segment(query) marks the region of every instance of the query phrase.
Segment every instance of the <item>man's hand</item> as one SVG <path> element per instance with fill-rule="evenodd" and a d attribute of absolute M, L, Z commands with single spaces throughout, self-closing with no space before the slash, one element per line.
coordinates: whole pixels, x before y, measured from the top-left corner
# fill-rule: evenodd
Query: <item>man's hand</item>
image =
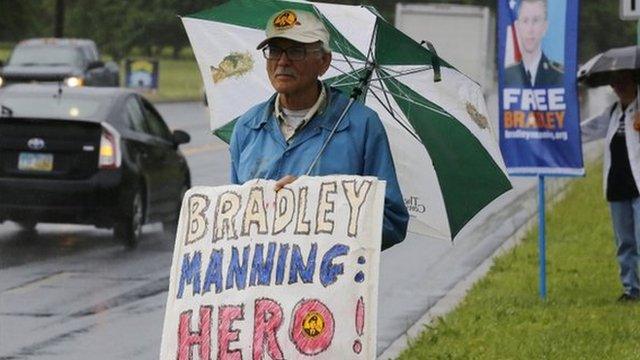
<path fill-rule="evenodd" d="M 633 125 L 635 130 L 640 132 L 640 111 L 636 111 L 634 115 L 634 121 Z"/>
<path fill-rule="evenodd" d="M 274 189 L 276 192 L 283 188 L 285 186 L 291 183 L 297 179 L 297 176 L 287 175 L 277 181 L 274 187 Z"/>

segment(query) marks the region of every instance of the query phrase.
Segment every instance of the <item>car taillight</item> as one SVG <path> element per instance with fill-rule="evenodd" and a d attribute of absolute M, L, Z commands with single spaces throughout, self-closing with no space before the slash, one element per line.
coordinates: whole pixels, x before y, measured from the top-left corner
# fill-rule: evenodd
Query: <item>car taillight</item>
<path fill-rule="evenodd" d="M 99 160 L 98 167 L 102 169 L 115 169 L 120 167 L 121 161 L 120 144 L 120 137 L 118 132 L 114 128 L 104 122 L 101 136 L 99 154 Z"/>

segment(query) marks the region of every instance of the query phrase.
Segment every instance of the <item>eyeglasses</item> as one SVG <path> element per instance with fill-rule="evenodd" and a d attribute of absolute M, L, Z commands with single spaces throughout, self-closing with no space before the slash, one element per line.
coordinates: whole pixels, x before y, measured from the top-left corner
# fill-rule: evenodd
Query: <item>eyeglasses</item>
<path fill-rule="evenodd" d="M 295 45 L 284 49 L 280 47 L 273 45 L 267 45 L 262 48 L 263 56 L 268 60 L 279 60 L 283 53 L 286 53 L 288 59 L 292 61 L 299 61 L 305 59 L 308 53 L 323 51 L 319 48 L 308 48 L 304 46 Z"/>

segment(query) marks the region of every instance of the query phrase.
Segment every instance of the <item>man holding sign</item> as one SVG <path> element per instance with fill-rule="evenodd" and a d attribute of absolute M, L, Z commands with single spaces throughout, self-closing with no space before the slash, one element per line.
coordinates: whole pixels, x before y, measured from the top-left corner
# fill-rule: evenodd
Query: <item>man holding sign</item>
<path fill-rule="evenodd" d="M 331 52 L 329 48 L 330 35 L 321 21 L 312 13 L 296 10 L 285 10 L 272 15 L 266 26 L 266 39 L 258 45 L 267 60 L 267 73 L 276 93 L 267 101 L 257 105 L 239 118 L 234 128 L 230 143 L 230 151 L 232 164 L 231 181 L 235 184 L 242 184 L 249 180 L 259 178 L 278 180 L 275 186 L 277 191 L 306 173 L 316 176 L 338 174 L 374 176 L 386 182 L 385 203 L 382 240 L 382 250 L 402 241 L 406 234 L 408 215 L 398 183 L 386 133 L 377 114 L 363 104 L 356 102 L 339 125 L 334 134 L 329 134 L 350 100 L 342 93 L 323 84 L 319 79 L 328 69 L 331 61 Z M 332 136 L 316 163 L 312 164 L 328 136 Z"/>

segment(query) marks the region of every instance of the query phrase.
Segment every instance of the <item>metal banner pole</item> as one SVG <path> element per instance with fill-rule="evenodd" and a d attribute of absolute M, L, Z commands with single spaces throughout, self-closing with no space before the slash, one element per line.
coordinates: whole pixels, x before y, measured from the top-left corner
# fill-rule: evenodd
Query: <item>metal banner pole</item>
<path fill-rule="evenodd" d="M 546 300 L 546 255 L 545 222 L 545 194 L 544 175 L 538 175 L 539 182 L 538 187 L 539 198 L 538 200 L 539 206 L 538 210 L 539 224 L 539 291 L 542 300 Z"/>

